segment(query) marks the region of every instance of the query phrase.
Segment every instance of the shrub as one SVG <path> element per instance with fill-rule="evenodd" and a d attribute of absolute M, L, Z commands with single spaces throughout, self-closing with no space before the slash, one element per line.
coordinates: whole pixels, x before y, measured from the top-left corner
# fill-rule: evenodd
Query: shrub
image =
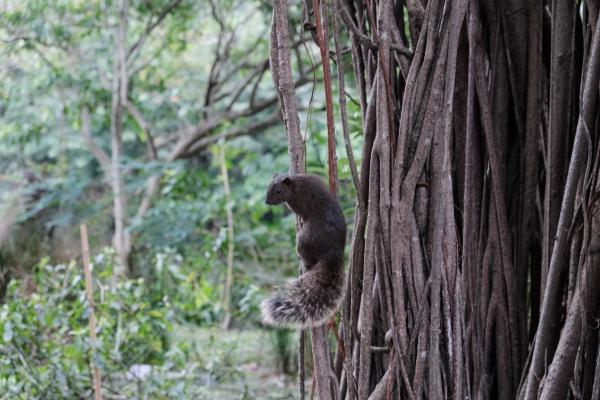
<path fill-rule="evenodd" d="M 90 349 L 88 318 L 89 314 L 81 265 L 73 264 L 52 266 L 42 262 L 27 279 L 13 280 L 9 283 L 5 303 L 0 308 L 0 393 L 4 393 L 5 398 L 84 398 L 91 394 L 90 353 L 109 383 L 118 371 L 127 371 L 130 366 L 137 364 L 162 365 L 169 348 L 168 335 L 171 328 L 172 311 L 168 301 L 148 301 L 147 290 L 143 280 L 125 280 L 113 286 L 110 282 L 112 271 L 112 257 L 110 253 L 105 253 L 95 258 L 94 283 L 98 342 Z"/>

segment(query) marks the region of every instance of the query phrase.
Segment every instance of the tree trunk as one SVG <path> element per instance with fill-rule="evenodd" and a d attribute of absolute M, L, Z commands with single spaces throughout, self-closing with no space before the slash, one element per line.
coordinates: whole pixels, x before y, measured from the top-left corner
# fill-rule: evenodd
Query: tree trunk
<path fill-rule="evenodd" d="M 227 241 L 228 245 L 227 250 L 226 278 L 224 284 L 223 298 L 224 318 L 222 322 L 222 328 L 225 330 L 229 329 L 231 321 L 231 290 L 233 283 L 233 267 L 234 245 L 234 226 L 232 208 L 232 202 L 225 154 L 226 142 L 222 141 L 220 148 L 219 158 L 223 183 L 225 205 L 227 224 Z"/>
<path fill-rule="evenodd" d="M 116 278 L 126 276 L 129 266 L 129 257 L 131 249 L 130 235 L 127 229 L 128 222 L 127 217 L 127 205 L 128 201 L 121 164 L 122 146 L 122 134 L 123 100 L 127 98 L 127 77 L 125 53 L 128 11 L 128 0 L 123 0 L 120 15 L 120 19 L 115 42 L 115 57 L 113 77 L 111 122 L 111 167 L 109 176 L 113 193 L 113 206 L 114 230 L 113 242 L 117 255 L 117 265 L 114 272 Z"/>
<path fill-rule="evenodd" d="M 343 354 L 337 357 L 340 398 L 483 399 L 545 398 L 550 399 L 586 398 L 600 391 L 599 347 L 594 326 L 599 314 L 598 237 L 600 166 L 600 140 L 598 96 L 600 65 L 600 30 L 597 4 L 553 1 L 531 2 L 488 0 L 369 1 L 340 0 L 332 2 L 350 37 L 353 69 L 363 124 L 363 151 L 358 176 L 352 175 L 357 191 L 357 205 L 349 264 L 348 293 L 342 312 Z M 293 161 L 303 159 L 301 135 L 291 137 L 296 114 L 295 101 L 280 90 Z M 334 17 L 320 30 L 318 0 L 310 5 L 316 21 L 316 38 L 323 50 L 328 31 L 332 31 L 339 63 L 341 49 Z M 346 131 L 345 110 L 341 109 L 342 126 Z M 283 44 L 273 35 L 271 46 Z M 277 1 L 276 8 L 285 9 L 285 2 Z M 274 76 L 282 77 L 282 70 L 273 69 Z M 275 78 L 278 89 L 286 88 Z M 340 88 L 346 84 L 338 77 Z"/>
<path fill-rule="evenodd" d="M 290 60 L 289 31 L 287 11 L 287 4 L 285 0 L 274 0 L 272 27 L 270 41 L 270 60 L 272 76 L 278 92 L 288 139 L 288 146 L 290 173 L 299 173 L 304 172 L 305 149 L 299 126 L 298 111 Z M 320 400 L 327 400 L 331 398 L 329 385 L 330 371 L 330 361 L 329 348 L 326 338 L 325 330 L 322 326 L 311 329 L 311 345 L 313 357 L 314 375 L 316 381 L 317 391 Z M 299 350 L 299 375 L 300 397 L 304 399 L 304 332 L 301 332 Z"/>

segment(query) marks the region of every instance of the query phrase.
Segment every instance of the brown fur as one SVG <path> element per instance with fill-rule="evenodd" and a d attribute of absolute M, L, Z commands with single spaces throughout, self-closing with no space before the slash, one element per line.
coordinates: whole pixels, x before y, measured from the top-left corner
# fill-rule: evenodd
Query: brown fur
<path fill-rule="evenodd" d="M 325 322 L 336 310 L 342 300 L 344 281 L 344 271 L 343 262 L 346 233 L 346 224 L 339 204 L 335 197 L 330 194 L 322 180 L 317 176 L 309 174 L 284 174 L 275 175 L 267 191 L 266 203 L 272 205 L 284 203 L 300 218 L 300 227 L 297 234 L 297 251 L 302 261 L 305 272 L 297 279 L 292 281 L 280 292 L 262 302 L 261 307 L 263 319 L 268 324 L 279 326 L 316 326 Z"/>

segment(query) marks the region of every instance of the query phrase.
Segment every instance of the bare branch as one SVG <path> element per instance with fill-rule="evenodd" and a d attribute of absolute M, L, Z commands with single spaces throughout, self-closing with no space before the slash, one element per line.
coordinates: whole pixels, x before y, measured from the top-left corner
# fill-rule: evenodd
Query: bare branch
<path fill-rule="evenodd" d="M 99 146 L 97 142 L 93 139 L 91 131 L 91 119 L 89 110 L 87 106 L 83 106 L 81 110 L 81 133 L 85 143 L 88 148 L 92 153 L 105 171 L 110 171 L 110 158 L 103 149 Z"/>
<path fill-rule="evenodd" d="M 150 131 L 150 126 L 144 118 L 138 108 L 126 98 L 124 104 L 125 108 L 136 121 L 142 130 L 147 140 L 148 149 L 152 159 L 155 160 L 157 159 L 157 151 L 154 142 L 153 138 Z"/>
<path fill-rule="evenodd" d="M 360 195 L 359 190 L 359 180 L 358 173 L 350 139 L 347 114 L 345 82 L 343 59 L 341 49 L 339 33 L 339 24 L 338 15 L 332 15 L 333 25 L 333 32 L 336 55 L 337 63 L 338 87 L 340 111 L 342 124 L 342 128 L 346 152 L 354 185 L 357 195 Z M 333 5 L 335 9 L 340 9 L 340 0 L 334 0 Z"/>
<path fill-rule="evenodd" d="M 238 84 L 236 88 L 232 91 L 233 95 L 232 95 L 226 110 L 230 110 L 235 104 L 246 88 L 248 88 L 252 81 L 256 79 L 258 83 L 264 72 L 268 67 L 268 60 L 265 60 L 262 64 L 255 68 L 242 82 Z"/>
<path fill-rule="evenodd" d="M 280 116 L 278 108 L 271 116 L 264 120 L 240 127 L 235 128 L 217 135 L 210 136 L 198 141 L 191 147 L 188 150 L 172 151 L 169 156 L 167 161 L 173 161 L 176 159 L 190 157 L 204 150 L 209 146 L 216 143 L 220 140 L 230 140 L 234 138 L 246 135 L 250 136 L 258 134 L 280 122 Z M 145 193 L 136 213 L 135 220 L 139 223 L 149 208 L 153 198 L 158 191 L 160 182 L 160 175 L 154 175 L 148 179 Z"/>
<path fill-rule="evenodd" d="M 221 44 L 223 40 L 224 35 L 224 31 L 220 29 L 219 33 L 218 40 L 215 52 L 215 56 L 212 64 L 210 69 L 207 81 L 207 86 L 205 92 L 203 105 L 206 110 L 213 102 L 212 95 L 213 90 L 219 82 L 219 65 L 221 61 L 225 56 L 228 51 L 226 46 L 225 50 L 225 54 L 221 54 Z M 207 111 L 204 112 L 204 118 L 207 114 Z"/>
<path fill-rule="evenodd" d="M 391 49 L 399 53 L 408 57 L 412 57 L 413 53 L 412 51 L 408 49 L 396 44 L 392 44 L 391 47 Z"/>
<path fill-rule="evenodd" d="M 180 4 L 182 0 L 172 0 L 162 11 L 153 22 L 151 17 L 146 27 L 141 35 L 129 49 L 127 55 L 127 59 L 128 63 L 135 58 L 135 53 L 139 52 L 142 46 L 147 39 L 155 28 L 163 21 L 168 14 L 172 11 Z"/>
<path fill-rule="evenodd" d="M 255 81 L 252 88 L 250 96 L 249 104 L 250 108 L 255 106 L 256 97 L 257 91 L 258 93 L 258 88 L 263 78 L 264 74 L 268 69 L 269 65 L 268 66 L 268 61 L 267 59 L 265 69 L 262 70 L 260 74 Z"/>
<path fill-rule="evenodd" d="M 267 129 L 281 122 L 280 111 L 278 107 L 270 116 L 263 120 L 250 124 L 244 124 L 244 125 L 227 131 L 217 135 L 212 135 L 198 141 L 185 152 L 181 157 L 189 157 L 202 151 L 209 147 L 211 145 L 223 140 L 228 141 L 241 136 L 251 136 L 259 134 L 263 132 Z"/>
<path fill-rule="evenodd" d="M 149 64 L 157 59 L 160 54 L 168 45 L 168 41 L 163 41 L 160 45 L 156 50 L 152 52 L 152 54 L 147 57 L 147 59 L 141 62 L 136 66 L 131 65 L 129 72 L 129 76 L 132 77 L 138 73 L 146 68 Z M 133 64 L 133 60 L 132 62 L 128 62 L 128 65 Z"/>
<path fill-rule="evenodd" d="M 247 109 L 236 112 L 231 111 L 224 114 L 218 114 L 211 116 L 204 120 L 198 125 L 184 129 L 181 133 L 176 135 L 179 139 L 173 148 L 167 160 L 172 161 L 178 158 L 187 152 L 191 145 L 207 136 L 223 122 L 234 120 L 238 118 L 245 117 L 262 111 L 276 104 L 277 99 L 274 97 L 260 103 L 252 109 Z"/>
<path fill-rule="evenodd" d="M 359 30 L 359 29 L 352 19 L 352 18 L 345 2 L 346 1 L 341 1 L 338 10 L 342 19 L 348 28 L 349 28 L 352 35 L 359 40 L 360 43 L 367 48 L 373 50 L 377 50 L 377 45 L 374 41 Z"/>

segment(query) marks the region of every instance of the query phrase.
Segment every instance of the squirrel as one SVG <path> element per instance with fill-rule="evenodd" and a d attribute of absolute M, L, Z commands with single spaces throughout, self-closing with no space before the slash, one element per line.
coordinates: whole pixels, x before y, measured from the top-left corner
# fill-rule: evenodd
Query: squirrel
<path fill-rule="evenodd" d="M 303 264 L 303 273 L 296 279 L 289 282 L 284 289 L 261 302 L 261 311 L 264 322 L 270 325 L 282 327 L 309 327 L 322 325 L 335 313 L 343 297 L 345 277 L 344 270 L 344 250 L 346 238 L 346 224 L 339 202 L 327 189 L 324 183 L 318 176 L 310 174 L 275 174 L 266 194 L 266 204 L 273 205 L 284 203 L 299 217 L 299 229 L 297 233 L 297 252 Z"/>

